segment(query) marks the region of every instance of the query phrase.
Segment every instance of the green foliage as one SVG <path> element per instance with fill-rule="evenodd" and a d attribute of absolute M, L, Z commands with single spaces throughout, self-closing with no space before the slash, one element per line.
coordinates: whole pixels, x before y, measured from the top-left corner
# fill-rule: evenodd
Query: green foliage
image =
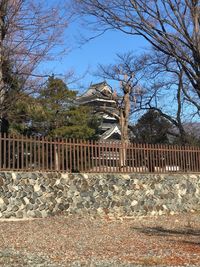
<path fill-rule="evenodd" d="M 53 77 L 55 76 L 51 76 L 48 80 L 46 86 L 40 90 L 40 94 L 38 98 L 39 99 L 41 104 L 44 105 L 45 110 L 51 115 L 54 116 L 64 112 L 72 105 L 74 101 L 76 96 L 76 92 L 68 89 L 67 85 L 60 79 L 56 78 Z"/>
<path fill-rule="evenodd" d="M 133 131 L 134 137 L 135 135 L 134 141 L 142 143 L 149 143 L 153 144 L 162 143 L 169 143 L 168 134 L 169 129 L 171 128 L 171 124 L 165 119 L 159 115 L 159 113 L 153 110 L 150 110 L 142 116 L 138 121 L 138 122 L 135 126 Z"/>
<path fill-rule="evenodd" d="M 38 98 L 37 98 L 39 105 L 41 105 L 43 109 L 44 114 L 44 118 L 43 119 L 41 124 L 40 122 L 40 134 L 44 136 L 49 136 L 56 137 L 55 130 L 59 130 L 58 129 L 63 127 L 63 125 L 66 125 L 66 119 L 68 115 L 68 111 L 70 107 L 74 105 L 74 101 L 76 96 L 76 92 L 69 90 L 66 85 L 61 79 L 55 78 L 52 75 L 48 80 L 46 86 L 40 90 L 40 92 Z M 61 135 L 61 131 L 59 131 L 60 133 Z"/>
<path fill-rule="evenodd" d="M 8 119 L 10 123 L 10 125 L 9 132 L 13 134 L 20 134 L 25 135 L 25 134 L 29 135 L 37 132 L 37 127 L 34 126 L 35 122 L 42 122 L 45 117 L 44 111 L 42 106 L 39 103 L 37 99 L 24 93 L 18 93 L 16 98 L 17 98 L 11 109 L 8 114 Z M 39 129 L 39 124 L 38 127 Z"/>
<path fill-rule="evenodd" d="M 51 76 L 48 80 L 46 86 L 40 90 L 39 94 L 36 98 L 24 94 L 20 96 L 18 101 L 14 104 L 12 115 L 10 112 L 10 119 L 11 123 L 10 132 L 15 133 L 31 135 L 36 135 L 54 137 L 89 139 L 96 139 L 98 136 L 98 120 L 95 116 L 91 114 L 91 110 L 87 107 L 77 106 L 75 102 L 76 92 L 68 89 L 65 83 L 60 79 Z"/>
<path fill-rule="evenodd" d="M 64 137 L 68 137 L 84 139 L 97 139 L 98 137 L 98 127 L 100 122 L 99 121 L 98 117 L 92 114 L 91 108 L 90 108 L 86 106 L 74 106 L 69 109 L 66 120 L 67 120 L 67 128 L 66 126 L 64 130 L 62 126 Z M 59 132 L 59 129 L 55 130 Z"/>

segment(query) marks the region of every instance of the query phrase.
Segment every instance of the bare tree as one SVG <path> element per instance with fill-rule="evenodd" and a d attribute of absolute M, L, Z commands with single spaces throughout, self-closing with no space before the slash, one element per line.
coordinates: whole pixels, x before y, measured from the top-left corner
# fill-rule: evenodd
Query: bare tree
<path fill-rule="evenodd" d="M 116 108 L 114 112 L 110 113 L 110 111 L 105 107 L 102 111 L 107 114 L 117 119 L 120 126 L 121 136 L 121 144 L 122 146 L 120 150 L 120 169 L 126 166 L 127 152 L 127 146 L 130 141 L 130 117 L 137 105 L 141 98 L 144 93 L 142 89 L 139 87 L 138 82 L 139 82 L 137 74 L 137 70 L 131 62 L 133 58 L 131 54 L 129 53 L 122 55 L 118 54 L 117 56 L 118 60 L 116 64 L 111 64 L 107 66 L 99 65 L 98 75 L 105 79 L 114 80 L 118 82 L 119 86 L 118 90 L 115 89 L 112 97 L 116 104 Z"/>
<path fill-rule="evenodd" d="M 67 25 L 69 17 L 67 17 L 64 7 L 61 4 L 62 1 L 57 1 L 45 2 L 38 0 L 1 0 L 0 3 L 0 105 L 0 112 L 1 118 L 5 117 L 8 109 L 12 102 L 16 97 L 16 92 L 23 90 L 27 90 L 30 92 L 43 75 L 40 75 L 38 71 L 38 67 L 41 61 L 48 60 L 53 56 L 53 48 L 56 46 L 61 46 L 57 49 L 57 53 L 61 52 L 62 48 L 61 48 L 63 32 Z"/>
<path fill-rule="evenodd" d="M 179 130 L 176 132 L 171 131 L 170 135 L 174 135 L 179 138 L 182 144 L 188 143 L 188 135 L 184 128 L 184 121 L 190 121 L 194 116 L 199 117 L 199 108 L 198 101 L 196 101 L 195 96 L 196 94 L 192 92 L 191 85 L 186 76 L 183 70 L 181 65 L 171 57 L 165 55 L 159 51 L 153 51 L 153 53 L 144 55 L 138 58 L 138 65 L 141 65 L 141 69 L 144 73 L 143 77 L 147 80 L 148 96 L 139 108 L 140 109 L 153 109 L 157 111 L 160 115 L 166 119 Z M 164 102 L 168 102 L 165 108 Z"/>
<path fill-rule="evenodd" d="M 191 86 L 180 65 L 179 65 L 171 58 L 157 51 L 152 51 L 152 53 L 135 56 L 131 53 L 127 53 L 122 55 L 118 55 L 118 61 L 115 65 L 101 66 L 99 72 L 100 76 L 106 79 L 111 79 L 120 82 L 122 86 L 118 92 L 120 96 L 116 103 L 118 112 L 115 116 L 118 120 L 122 129 L 125 129 L 125 136 L 127 136 L 128 127 L 131 129 L 131 120 L 136 121 L 146 110 L 154 110 L 160 114 L 164 118 L 174 127 L 167 132 L 179 139 L 182 144 L 185 144 L 189 142 L 188 135 L 184 127 L 184 121 L 190 121 L 192 117 L 198 115 L 198 107 L 190 102 L 195 98 L 190 94 L 189 98 L 184 92 L 189 92 L 188 87 Z M 124 81 L 124 73 L 127 78 Z M 122 139 L 124 139 L 122 130 Z M 128 113 L 124 111 L 128 109 Z M 123 128 L 124 122 L 126 126 Z M 131 80 L 131 86 L 129 83 Z"/>
<path fill-rule="evenodd" d="M 82 15 L 86 15 L 86 19 L 90 15 L 95 19 L 91 20 L 88 20 L 91 26 L 102 33 L 110 29 L 115 29 L 123 32 L 128 35 L 139 35 L 144 37 L 154 48 L 170 58 L 178 64 L 190 84 L 188 88 L 191 91 L 184 91 L 189 96 L 192 94 L 194 98 L 189 97 L 192 103 L 199 107 L 200 95 L 200 28 L 199 24 L 200 18 L 200 0 L 117 0 L 113 1 L 107 0 L 73 0 L 74 5 L 78 13 Z"/>
<path fill-rule="evenodd" d="M 133 57 L 131 53 L 125 54 L 117 54 L 117 61 L 115 64 L 111 64 L 107 66 L 99 65 L 98 76 L 102 77 L 105 79 L 113 80 L 118 82 L 119 86 L 118 90 L 114 89 L 113 98 L 116 103 L 116 112 L 111 114 L 110 111 L 105 108 L 104 111 L 106 113 L 116 118 L 119 123 L 121 132 L 121 139 L 122 143 L 129 143 L 129 137 L 130 117 L 144 93 L 144 91 L 138 86 L 139 78 L 137 71 L 138 71 L 134 64 L 132 64 Z"/>

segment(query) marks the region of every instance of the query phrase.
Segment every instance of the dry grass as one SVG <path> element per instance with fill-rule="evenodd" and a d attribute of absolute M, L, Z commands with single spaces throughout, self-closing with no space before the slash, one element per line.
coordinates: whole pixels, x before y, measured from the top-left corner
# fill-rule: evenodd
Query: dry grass
<path fill-rule="evenodd" d="M 44 219 L 39 219 L 27 221 L 0 221 L 0 266 L 59 266 L 134 266 L 138 265 L 143 266 L 200 266 L 200 214 L 196 213 L 191 214 L 173 215 L 168 216 L 118 219 L 111 219 L 107 214 L 104 218 L 87 216 L 83 217 L 77 216 L 71 216 L 67 217 L 62 215 Z"/>

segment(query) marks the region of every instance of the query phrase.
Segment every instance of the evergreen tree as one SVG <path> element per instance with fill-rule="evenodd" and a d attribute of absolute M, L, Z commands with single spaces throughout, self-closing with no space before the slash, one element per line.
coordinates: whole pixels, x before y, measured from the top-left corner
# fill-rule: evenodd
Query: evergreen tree
<path fill-rule="evenodd" d="M 27 94 L 23 94 L 15 104 L 13 110 L 10 114 L 10 118 L 11 124 L 10 131 L 15 133 L 31 135 L 36 135 L 50 137 L 90 139 L 96 139 L 98 136 L 98 118 L 91 114 L 89 107 L 80 107 L 76 105 L 76 96 L 77 92 L 69 89 L 65 83 L 61 79 L 50 76 L 45 87 L 41 89 L 37 97 L 28 96 Z"/>
<path fill-rule="evenodd" d="M 9 112 L 8 111 L 9 131 L 11 134 L 30 135 L 37 135 L 40 130 L 41 126 L 41 124 L 45 119 L 45 115 L 44 110 L 42 106 L 39 102 L 37 98 L 35 98 L 32 96 L 25 93 L 20 92 L 18 97 L 16 101 Z"/>
<path fill-rule="evenodd" d="M 44 136 L 51 136 L 55 138 L 56 134 L 55 130 L 57 130 L 67 126 L 66 123 L 67 118 L 69 109 L 74 105 L 74 101 L 76 96 L 76 92 L 68 89 L 65 83 L 60 79 L 56 78 L 52 75 L 48 80 L 46 86 L 40 90 L 38 98 L 38 102 L 42 105 L 44 113 L 44 117 L 40 125 L 40 134 Z M 63 136 L 63 132 L 59 130 L 60 136 Z"/>
<path fill-rule="evenodd" d="M 142 143 L 149 143 L 153 144 L 162 143 L 169 143 L 168 134 L 168 132 L 171 128 L 171 124 L 165 119 L 159 115 L 159 113 L 153 110 L 150 110 L 142 116 L 138 121 L 138 122 L 133 129 L 134 137 L 134 141 Z"/>

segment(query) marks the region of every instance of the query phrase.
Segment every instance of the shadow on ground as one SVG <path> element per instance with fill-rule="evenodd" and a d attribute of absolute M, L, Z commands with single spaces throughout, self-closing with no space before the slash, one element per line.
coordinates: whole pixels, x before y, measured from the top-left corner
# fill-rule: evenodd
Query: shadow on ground
<path fill-rule="evenodd" d="M 131 230 L 135 230 L 145 234 L 153 236 L 153 235 L 160 236 L 181 236 L 179 235 L 188 236 L 200 236 L 200 230 L 198 229 L 194 229 L 187 227 L 180 229 L 169 229 L 161 227 L 157 226 L 159 227 L 131 227 Z"/>
<path fill-rule="evenodd" d="M 159 227 L 131 227 L 131 230 L 137 231 L 146 235 L 151 236 L 171 237 L 170 240 L 170 242 L 176 242 L 188 245 L 199 246 L 200 246 L 200 242 L 199 240 L 200 234 L 200 230 L 198 229 L 193 229 L 189 227 L 187 227 L 180 229 L 168 229 L 163 227 L 157 226 Z M 179 240 L 173 239 L 178 237 L 183 237 L 183 239 Z"/>

